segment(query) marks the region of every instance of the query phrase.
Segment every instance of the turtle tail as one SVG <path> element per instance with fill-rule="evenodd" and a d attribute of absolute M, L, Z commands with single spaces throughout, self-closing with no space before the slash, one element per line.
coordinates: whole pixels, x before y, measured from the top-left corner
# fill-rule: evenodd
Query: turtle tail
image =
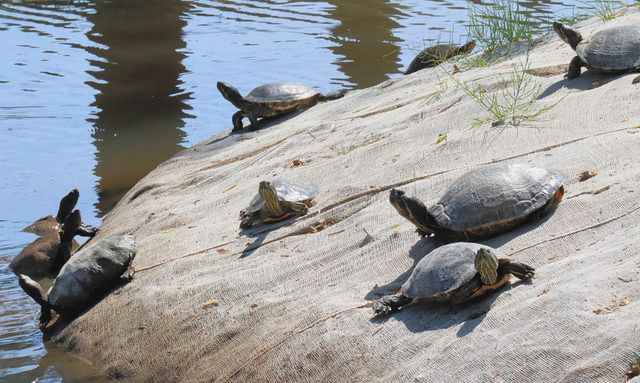
<path fill-rule="evenodd" d="M 383 316 L 388 315 L 396 311 L 401 307 L 410 303 L 413 299 L 401 293 L 397 294 L 385 296 L 378 300 L 374 302 L 373 307 L 374 312 L 374 316 Z"/>
<path fill-rule="evenodd" d="M 324 94 L 320 93 L 318 96 L 318 101 L 327 101 L 342 98 L 347 92 L 346 88 L 341 90 L 339 90 Z"/>

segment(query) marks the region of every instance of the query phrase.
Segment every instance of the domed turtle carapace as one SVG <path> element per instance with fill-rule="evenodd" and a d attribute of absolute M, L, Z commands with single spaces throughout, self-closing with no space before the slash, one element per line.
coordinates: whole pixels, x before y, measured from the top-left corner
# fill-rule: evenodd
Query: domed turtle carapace
<path fill-rule="evenodd" d="M 300 110 L 306 110 L 321 101 L 337 99 L 343 97 L 346 91 L 342 90 L 326 94 L 322 94 L 318 91 L 305 85 L 293 82 L 284 81 L 269 83 L 255 88 L 247 95 L 243 97 L 235 87 L 223 82 L 218 82 L 217 87 L 225 99 L 241 110 L 232 115 L 233 131 L 237 131 L 243 128 L 242 117 L 246 117 L 251 121 L 250 129 L 255 131 L 259 126 L 258 117 L 269 117 Z"/>
<path fill-rule="evenodd" d="M 564 195 L 563 176 L 544 168 L 525 164 L 515 164 L 509 165 L 495 164 L 483 166 L 465 173 L 452 183 L 441 199 L 433 206 L 428 208 L 417 198 L 409 196 L 400 190 L 392 189 L 390 193 L 390 202 L 401 215 L 416 225 L 418 233 L 423 236 L 432 235 L 445 242 L 458 241 L 480 240 L 492 237 L 512 229 L 530 220 L 536 219 L 555 208 Z"/>
<path fill-rule="evenodd" d="M 428 301 L 461 303 L 470 300 L 497 289 L 508 283 L 512 274 L 522 280 L 530 280 L 534 275 L 535 269 L 527 265 L 515 262 L 505 256 L 499 251 L 490 247 L 474 243 L 462 242 L 457 242 L 439 247 L 423 257 L 418 263 L 409 278 L 402 286 L 397 294 L 385 296 L 373 303 L 373 309 L 376 315 L 385 315 L 390 313 L 418 298 Z"/>

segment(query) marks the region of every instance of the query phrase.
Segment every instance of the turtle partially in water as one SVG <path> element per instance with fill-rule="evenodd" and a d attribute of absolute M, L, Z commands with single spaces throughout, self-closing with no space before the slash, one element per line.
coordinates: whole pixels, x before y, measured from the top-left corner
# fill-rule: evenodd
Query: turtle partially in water
<path fill-rule="evenodd" d="M 293 82 L 284 81 L 269 83 L 255 88 L 247 95 L 243 97 L 236 88 L 224 82 L 218 82 L 217 87 L 225 99 L 229 101 L 240 110 L 232 116 L 233 131 L 237 131 L 243 128 L 242 118 L 246 117 L 251 121 L 250 130 L 256 130 L 259 126 L 258 118 L 275 116 L 295 111 L 306 110 L 321 101 L 332 100 L 343 97 L 346 91 L 342 90 L 326 94 L 322 94 L 318 91 L 305 85 Z"/>
<path fill-rule="evenodd" d="M 414 224 L 420 236 L 434 235 L 438 239 L 446 242 L 457 241 L 473 241 L 485 239 L 501 234 L 527 222 L 541 217 L 555 208 L 564 196 L 563 176 L 546 168 L 525 164 L 495 164 L 480 167 L 467 172 L 454 181 L 439 201 L 429 209 L 419 200 L 400 190 L 392 189 L 390 193 L 390 202 L 400 214 Z"/>
<path fill-rule="evenodd" d="M 23 274 L 19 275 L 19 283 L 23 290 L 41 306 L 40 325 L 46 325 L 52 318 L 52 310 L 65 320 L 73 318 L 102 298 L 107 293 L 120 281 L 130 281 L 133 275 L 132 261 L 136 254 L 135 237 L 128 235 L 103 239 L 80 250 L 66 263 L 54 281 L 50 289 L 45 293 L 37 282 Z"/>
<path fill-rule="evenodd" d="M 436 66 L 445 61 L 455 56 L 472 52 L 476 45 L 476 41 L 472 40 L 461 46 L 449 44 L 440 44 L 429 47 L 421 51 L 412 61 L 404 73 L 404 75 L 410 74 L 422 69 Z"/>
<path fill-rule="evenodd" d="M 620 26 L 599 31 L 589 38 L 583 38 L 580 32 L 573 28 L 556 21 L 553 25 L 554 30 L 563 41 L 567 43 L 575 50 L 577 55 L 571 60 L 566 78 L 575 78 L 580 76 L 582 67 L 604 73 L 624 73 L 640 70 L 640 26 L 632 25 Z"/>
<path fill-rule="evenodd" d="M 265 223 L 281 221 L 296 216 L 301 216 L 307 214 L 309 207 L 313 206 L 313 200 L 317 195 L 319 191 L 317 186 L 299 182 L 283 179 L 275 179 L 272 181 L 261 181 L 259 185 L 259 190 L 257 195 L 253 198 L 248 207 L 240 212 L 240 229 L 248 229 L 256 222 L 261 222 Z"/>
<path fill-rule="evenodd" d="M 54 232 L 60 232 L 66 218 L 75 207 L 79 199 L 79 192 L 77 189 L 73 189 L 60 200 L 58 212 L 55 217 L 52 215 L 45 216 L 41 218 L 24 228 L 22 231 L 32 233 L 40 236 L 44 236 Z M 81 222 L 75 234 L 80 236 L 93 237 L 100 230 L 87 225 Z"/>
<path fill-rule="evenodd" d="M 26 274 L 35 278 L 40 278 L 52 275 L 57 275 L 62 266 L 67 262 L 70 257 L 75 244 L 73 240 L 81 221 L 80 211 L 76 210 L 67 215 L 64 224 L 59 232 L 55 231 L 40 237 L 24 248 L 10 263 L 10 267 L 15 274 Z"/>
<path fill-rule="evenodd" d="M 512 274 L 522 280 L 530 280 L 534 275 L 535 269 L 527 265 L 513 261 L 498 250 L 480 244 L 465 242 L 456 242 L 436 248 L 419 261 L 409 278 L 402 286 L 397 294 L 385 296 L 375 302 L 373 308 L 375 315 L 386 315 L 418 298 L 428 301 L 461 303 L 476 298 L 501 287 L 508 283 Z"/>

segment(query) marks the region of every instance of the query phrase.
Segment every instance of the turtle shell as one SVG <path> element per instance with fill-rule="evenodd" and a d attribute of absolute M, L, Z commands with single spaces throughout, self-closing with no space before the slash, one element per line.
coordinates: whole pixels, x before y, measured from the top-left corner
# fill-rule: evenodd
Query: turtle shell
<path fill-rule="evenodd" d="M 480 230 L 486 226 L 506 225 L 524 218 L 543 206 L 552 199 L 564 181 L 564 177 L 545 168 L 522 164 L 503 165 L 497 164 L 480 167 L 468 172 L 457 179 L 449 188 L 440 201 L 428 210 L 442 227 L 458 232 Z"/>
<path fill-rule="evenodd" d="M 599 31 L 589 38 L 582 40 L 576 48 L 576 52 L 581 59 L 590 67 L 604 71 L 620 71 L 640 67 L 640 27 L 636 26 L 622 26 Z"/>
<path fill-rule="evenodd" d="M 136 253 L 135 238 L 129 234 L 113 238 L 103 239 L 84 248 L 75 253 L 63 267 L 53 283 L 48 293 L 48 302 L 59 312 L 70 313 L 80 311 L 88 307 L 101 298 L 103 294 L 109 291 L 131 263 Z"/>
<path fill-rule="evenodd" d="M 260 104 L 265 103 L 287 103 L 296 102 L 313 98 L 319 94 L 318 91 L 305 85 L 293 82 L 274 82 L 272 83 L 265 84 L 254 89 L 246 96 L 243 98 L 247 101 Z"/>
<path fill-rule="evenodd" d="M 278 199 L 293 202 L 299 202 L 310 201 L 318 195 L 320 189 L 315 185 L 309 184 L 283 179 L 275 179 L 271 181 L 272 186 L 276 189 Z M 263 207 L 264 203 L 262 197 L 257 193 L 244 212 L 248 214 L 258 211 Z"/>
<path fill-rule="evenodd" d="M 401 288 L 403 294 L 411 298 L 429 297 L 434 298 L 446 298 L 448 293 L 460 287 L 471 280 L 477 273 L 474 263 L 477 251 L 482 248 L 488 249 L 499 258 L 506 258 L 500 251 L 481 244 L 466 242 L 458 242 L 445 245 L 437 248 L 422 258 L 415 267 L 411 275 Z"/>

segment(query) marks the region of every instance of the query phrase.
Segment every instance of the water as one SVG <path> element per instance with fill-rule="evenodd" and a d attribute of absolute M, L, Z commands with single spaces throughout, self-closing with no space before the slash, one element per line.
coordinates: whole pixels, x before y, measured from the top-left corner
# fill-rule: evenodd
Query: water
<path fill-rule="evenodd" d="M 74 382 L 99 381 L 105 379 L 85 362 L 44 343 L 35 325 L 39 309 L 17 286 L 17 279 L 6 267 L 14 255 L 35 237 L 19 230 L 44 214 L 54 214 L 59 198 L 75 186 L 82 192 L 79 205 L 85 222 L 95 225 L 140 178 L 173 154 L 231 126 L 232 105 L 222 99 L 215 87 L 216 80 L 228 81 L 245 93 L 261 83 L 289 79 L 312 85 L 323 91 L 366 87 L 399 75 L 419 50 L 434 41 L 459 43 L 466 41 L 464 24 L 467 17 L 464 0 L 446 0 L 222 1 L 138 0 L 124 1 L 72 1 L 37 0 L 0 2 L 0 184 L 0 381 Z M 522 7 L 541 19 L 573 12 L 568 2 L 564 4 L 555 1 L 521 2 Z"/>

